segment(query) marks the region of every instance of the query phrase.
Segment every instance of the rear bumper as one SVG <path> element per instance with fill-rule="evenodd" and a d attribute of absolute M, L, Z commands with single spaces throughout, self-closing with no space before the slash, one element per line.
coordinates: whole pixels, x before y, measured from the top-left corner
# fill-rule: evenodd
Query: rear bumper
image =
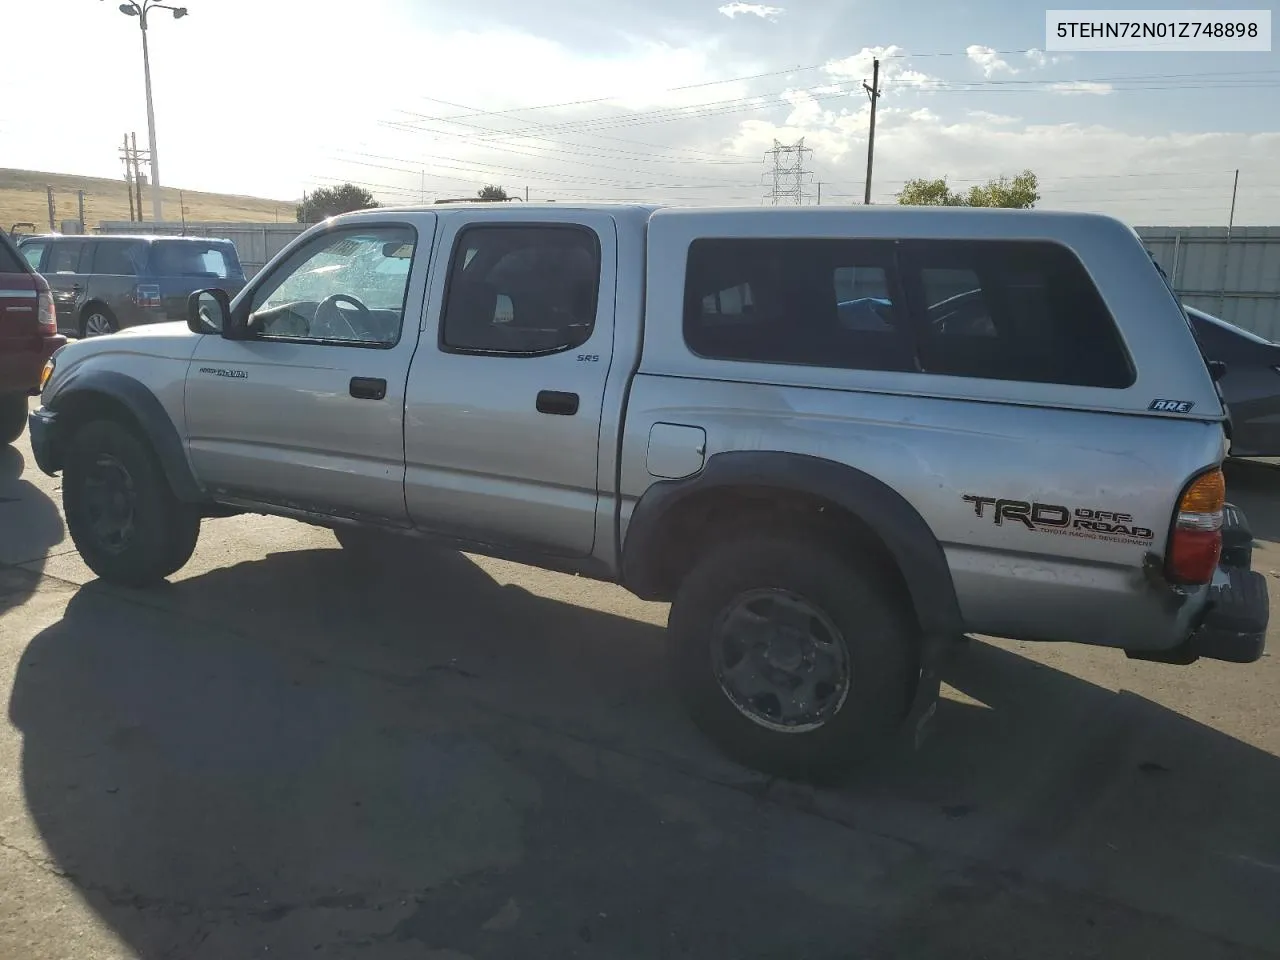
<path fill-rule="evenodd" d="M 13 349 L 11 344 L 5 343 L 5 349 L 0 354 L 0 394 L 18 393 L 33 394 L 38 391 L 42 371 L 46 363 L 55 352 L 67 343 L 67 337 L 60 335 L 55 335 L 24 341 L 22 349 Z"/>
<path fill-rule="evenodd" d="M 1218 571 L 1209 590 L 1209 595 L 1198 625 L 1180 645 L 1170 650 L 1158 651 L 1127 651 L 1131 658 L 1170 663 L 1189 664 L 1201 657 L 1239 663 L 1251 663 L 1260 659 L 1264 651 L 1269 615 L 1269 598 L 1265 577 L 1251 570 L 1253 537 L 1246 518 L 1240 509 L 1228 503 L 1225 510 L 1222 555 Z"/>
<path fill-rule="evenodd" d="M 1269 617 L 1269 601 L 1266 580 L 1261 574 L 1247 569 L 1227 567 L 1225 583 L 1215 584 L 1211 591 L 1208 611 L 1201 625 L 1188 641 L 1189 651 L 1198 656 L 1238 663 L 1256 662 L 1263 654 Z"/>

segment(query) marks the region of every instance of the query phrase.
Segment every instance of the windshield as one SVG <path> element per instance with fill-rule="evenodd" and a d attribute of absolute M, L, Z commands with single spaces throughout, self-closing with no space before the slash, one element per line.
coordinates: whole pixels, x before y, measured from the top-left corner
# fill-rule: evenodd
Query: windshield
<path fill-rule="evenodd" d="M 215 279 L 243 279 L 243 273 L 233 246 L 226 243 L 204 243 L 186 240 L 162 241 L 153 244 L 151 256 L 151 274 L 159 276 L 185 277 Z"/>

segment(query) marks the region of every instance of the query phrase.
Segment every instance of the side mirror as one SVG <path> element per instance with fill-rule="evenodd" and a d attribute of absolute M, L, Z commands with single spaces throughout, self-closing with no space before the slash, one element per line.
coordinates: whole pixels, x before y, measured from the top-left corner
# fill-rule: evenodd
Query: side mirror
<path fill-rule="evenodd" d="M 188 299 L 187 322 L 188 328 L 194 333 L 210 335 L 222 335 L 227 328 L 231 312 L 229 298 L 226 292 L 220 289 L 204 289 L 192 293 Z"/>

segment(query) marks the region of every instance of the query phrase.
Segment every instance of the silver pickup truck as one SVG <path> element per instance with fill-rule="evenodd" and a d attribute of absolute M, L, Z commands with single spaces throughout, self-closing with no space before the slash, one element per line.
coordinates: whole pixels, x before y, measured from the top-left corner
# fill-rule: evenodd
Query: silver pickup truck
<path fill-rule="evenodd" d="M 51 361 L 30 430 L 39 467 L 62 473 L 69 532 L 87 564 L 104 579 L 142 588 L 176 572 L 192 555 L 202 519 L 238 511 L 283 515 L 334 528 L 345 546 L 368 548 L 385 531 L 621 583 L 641 597 L 672 602 L 669 632 L 672 676 L 699 726 L 742 761 L 786 776 L 831 775 L 925 721 L 937 703 L 939 658 L 966 633 L 1112 646 L 1135 658 L 1186 664 L 1201 656 L 1247 663 L 1260 658 L 1268 615 L 1265 581 L 1249 569 L 1251 539 L 1243 517 L 1226 502 L 1222 469 L 1229 425 L 1214 382 L 1179 304 L 1132 230 L 1104 216 L 928 208 L 658 209 L 648 207 L 483 205 L 375 210 L 340 216 L 307 230 L 230 302 L 220 290 L 194 293 L 188 323 L 153 326 L 68 346 Z"/>

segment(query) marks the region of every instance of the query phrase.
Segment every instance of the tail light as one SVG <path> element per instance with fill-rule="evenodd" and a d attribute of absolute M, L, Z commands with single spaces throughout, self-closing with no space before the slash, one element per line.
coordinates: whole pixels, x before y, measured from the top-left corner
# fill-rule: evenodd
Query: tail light
<path fill-rule="evenodd" d="M 1180 496 L 1171 531 L 1166 562 L 1166 575 L 1173 582 L 1190 585 L 1208 583 L 1212 578 L 1220 557 L 1225 500 L 1225 480 L 1221 469 L 1216 467 L 1198 475 L 1189 482 Z"/>
<path fill-rule="evenodd" d="M 160 308 L 162 304 L 160 289 L 159 285 L 147 284 L 137 284 L 134 290 L 134 300 L 137 306 L 144 308 Z"/>
<path fill-rule="evenodd" d="M 54 336 L 57 332 L 57 326 L 55 308 L 50 289 L 46 281 L 40 276 L 37 283 L 37 310 L 38 330 L 39 336 Z"/>

